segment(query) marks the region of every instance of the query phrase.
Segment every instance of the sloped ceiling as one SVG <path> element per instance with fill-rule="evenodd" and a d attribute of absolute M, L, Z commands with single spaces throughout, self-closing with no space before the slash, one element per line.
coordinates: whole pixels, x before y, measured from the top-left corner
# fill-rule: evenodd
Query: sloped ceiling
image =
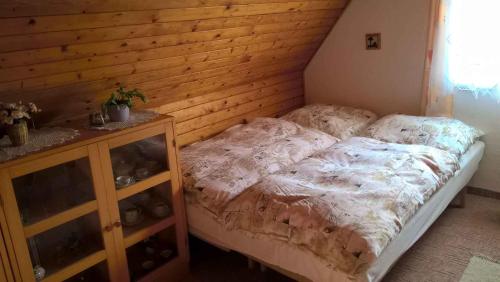
<path fill-rule="evenodd" d="M 119 84 L 139 89 L 149 97 L 149 103 L 138 107 L 152 108 L 162 113 L 167 113 L 176 116 L 180 144 L 186 144 L 210 136 L 249 117 L 279 115 L 303 104 L 303 88 L 302 73 L 306 65 L 345 8 L 348 0 L 270 0 L 84 0 L 66 1 L 62 0 L 40 1 L 13 0 L 0 2 L 0 101 L 33 101 L 45 110 L 39 118 L 40 123 L 70 122 L 98 109 L 100 105 Z"/>

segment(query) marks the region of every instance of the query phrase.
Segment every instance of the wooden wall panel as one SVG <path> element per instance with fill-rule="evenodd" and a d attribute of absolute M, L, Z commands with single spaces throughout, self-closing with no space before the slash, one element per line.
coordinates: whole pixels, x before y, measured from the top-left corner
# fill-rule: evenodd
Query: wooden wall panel
<path fill-rule="evenodd" d="M 33 101 L 45 110 L 38 120 L 42 123 L 60 123 L 82 118 L 98 107 L 118 85 L 141 89 L 151 102 L 140 106 L 176 116 L 178 124 L 177 129 L 181 145 L 208 137 L 228 127 L 255 116 L 276 116 L 303 105 L 302 71 L 338 18 L 347 4 L 348 0 L 151 0 L 48 0 L 44 1 L 0 0 L 0 101 Z"/>

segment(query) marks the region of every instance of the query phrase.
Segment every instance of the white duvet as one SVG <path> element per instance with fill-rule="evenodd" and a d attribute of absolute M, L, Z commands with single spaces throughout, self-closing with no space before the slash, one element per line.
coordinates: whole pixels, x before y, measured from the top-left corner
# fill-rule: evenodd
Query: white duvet
<path fill-rule="evenodd" d="M 406 145 L 386 143 L 369 138 L 355 137 L 339 143 L 338 139 L 317 131 L 303 128 L 294 123 L 272 119 L 259 119 L 252 123 L 231 129 L 214 138 L 183 149 L 182 154 L 182 165 L 185 187 L 190 196 L 213 213 L 215 218 L 227 229 L 244 231 L 250 236 L 283 241 L 314 254 L 329 263 L 331 267 L 355 276 L 365 271 L 417 210 L 458 168 L 458 161 L 456 156 L 445 151 L 422 145 Z"/>

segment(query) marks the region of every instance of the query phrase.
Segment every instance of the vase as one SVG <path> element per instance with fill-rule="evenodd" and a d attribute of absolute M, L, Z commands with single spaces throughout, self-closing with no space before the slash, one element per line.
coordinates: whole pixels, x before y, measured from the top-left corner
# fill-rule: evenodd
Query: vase
<path fill-rule="evenodd" d="M 110 105 L 107 110 L 110 120 L 114 122 L 123 122 L 128 120 L 130 113 L 129 107 L 126 105 L 120 104 L 122 105 Z"/>
<path fill-rule="evenodd" d="M 20 146 L 26 144 L 28 141 L 28 129 L 27 124 L 25 120 L 20 120 L 19 123 L 10 125 L 7 129 L 7 133 L 10 139 L 13 146 Z"/>

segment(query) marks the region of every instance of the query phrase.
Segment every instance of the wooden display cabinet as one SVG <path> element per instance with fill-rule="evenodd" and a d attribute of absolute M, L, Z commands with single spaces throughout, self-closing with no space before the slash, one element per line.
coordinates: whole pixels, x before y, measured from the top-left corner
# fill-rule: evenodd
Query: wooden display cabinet
<path fill-rule="evenodd" d="M 2 234 L 7 234 L 0 243 L 0 256 L 2 260 L 0 271 L 0 280 L 15 281 L 36 281 L 35 273 L 45 277 L 40 281 L 152 281 L 181 274 L 187 270 L 188 253 L 187 246 L 187 230 L 182 192 L 180 186 L 180 175 L 175 142 L 174 121 L 172 117 L 160 116 L 154 120 L 129 129 L 109 132 L 81 130 L 81 136 L 72 142 L 15 160 L 0 165 L 0 194 L 2 198 Z"/>

